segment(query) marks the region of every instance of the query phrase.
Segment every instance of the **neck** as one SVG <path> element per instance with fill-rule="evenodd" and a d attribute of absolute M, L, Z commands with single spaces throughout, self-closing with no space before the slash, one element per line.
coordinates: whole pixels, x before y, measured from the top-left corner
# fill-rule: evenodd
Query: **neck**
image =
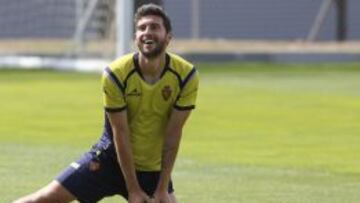
<path fill-rule="evenodd" d="M 139 64 L 141 71 L 144 76 L 158 77 L 161 73 L 164 67 L 166 59 L 166 54 L 164 53 L 160 54 L 158 57 L 154 58 L 148 58 L 143 55 L 140 52 L 139 59 Z"/>

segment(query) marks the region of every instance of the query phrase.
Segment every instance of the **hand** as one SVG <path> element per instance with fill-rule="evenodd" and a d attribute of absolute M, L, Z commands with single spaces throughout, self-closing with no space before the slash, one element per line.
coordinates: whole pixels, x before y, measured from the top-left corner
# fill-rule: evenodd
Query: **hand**
<path fill-rule="evenodd" d="M 151 201 L 150 197 L 145 193 L 142 191 L 137 191 L 139 192 L 135 192 L 129 193 L 128 202 L 129 203 L 150 203 Z"/>
<path fill-rule="evenodd" d="M 155 191 L 155 192 L 153 196 L 153 203 L 171 203 L 171 200 L 167 190 L 159 190 Z"/>

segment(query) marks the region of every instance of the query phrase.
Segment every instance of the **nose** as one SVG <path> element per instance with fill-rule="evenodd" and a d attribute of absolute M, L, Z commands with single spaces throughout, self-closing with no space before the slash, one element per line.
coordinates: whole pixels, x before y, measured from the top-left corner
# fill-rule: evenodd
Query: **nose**
<path fill-rule="evenodd" d="M 151 29 L 150 26 L 146 26 L 144 30 L 144 34 L 146 34 L 151 33 Z"/>

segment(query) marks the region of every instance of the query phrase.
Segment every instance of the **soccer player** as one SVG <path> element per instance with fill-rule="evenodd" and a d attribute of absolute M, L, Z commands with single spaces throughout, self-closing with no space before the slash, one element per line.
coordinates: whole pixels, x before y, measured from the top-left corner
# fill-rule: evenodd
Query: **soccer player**
<path fill-rule="evenodd" d="M 135 42 L 138 48 L 139 52 L 126 55 L 116 60 L 105 69 L 102 78 L 105 117 L 104 132 L 97 144 L 79 160 L 70 164 L 57 178 L 48 185 L 34 193 L 19 199 L 15 203 L 44 202 L 69 202 L 76 199 L 81 202 L 88 203 L 97 202 L 105 197 L 119 194 L 125 198 L 131 203 L 153 202 L 158 203 L 176 203 L 171 175 L 181 139 L 183 126 L 195 105 L 199 80 L 197 72 L 193 65 L 177 55 L 165 51 L 172 37 L 170 20 L 161 7 L 149 3 L 139 8 L 135 15 Z"/>

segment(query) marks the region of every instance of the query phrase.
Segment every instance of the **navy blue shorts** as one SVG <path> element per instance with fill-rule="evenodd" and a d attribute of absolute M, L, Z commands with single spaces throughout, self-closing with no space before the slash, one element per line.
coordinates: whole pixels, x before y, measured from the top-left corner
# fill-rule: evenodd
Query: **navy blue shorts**
<path fill-rule="evenodd" d="M 62 172 L 56 179 L 70 192 L 77 198 L 77 200 L 83 203 L 94 203 L 100 201 L 102 198 L 118 194 L 127 199 L 128 194 L 124 178 L 115 156 L 109 152 L 92 149 L 90 152 L 85 153 L 78 161 L 71 163 L 69 167 Z M 150 172 L 145 172 L 137 171 L 137 177 L 140 185 L 144 191 L 150 196 L 152 196 L 157 186 L 160 174 L 158 171 Z M 168 189 L 169 193 L 174 192 L 171 180 Z"/>

